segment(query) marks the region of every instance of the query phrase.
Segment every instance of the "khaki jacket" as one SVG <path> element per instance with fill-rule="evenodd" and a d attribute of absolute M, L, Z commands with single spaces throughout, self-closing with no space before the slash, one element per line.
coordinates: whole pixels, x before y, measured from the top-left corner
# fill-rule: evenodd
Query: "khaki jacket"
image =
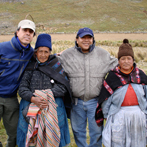
<path fill-rule="evenodd" d="M 86 53 L 82 53 L 74 47 L 73 47 L 64 51 L 59 58 L 60 61 L 63 67 L 69 78 L 73 97 L 75 98 L 79 98 L 85 101 L 87 101 L 98 96 L 100 92 L 102 83 L 105 76 L 108 71 L 116 66 L 118 63 L 117 59 L 111 56 L 110 55 L 107 51 L 101 48 L 97 47 L 96 47 L 90 52 Z"/>

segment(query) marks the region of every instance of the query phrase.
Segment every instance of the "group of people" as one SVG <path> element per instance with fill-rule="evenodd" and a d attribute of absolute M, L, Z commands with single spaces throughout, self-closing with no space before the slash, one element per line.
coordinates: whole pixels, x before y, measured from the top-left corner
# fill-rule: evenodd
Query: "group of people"
<path fill-rule="evenodd" d="M 15 35 L 10 41 L 0 43 L 0 121 L 3 117 L 3 123 L 8 136 L 7 147 L 27 147 L 31 146 L 58 147 L 62 147 L 67 146 L 70 142 L 70 136 L 67 117 L 70 119 L 75 141 L 78 147 L 102 147 L 102 142 L 107 147 L 146 147 L 146 115 L 147 111 L 146 92 L 147 79 L 146 75 L 142 70 L 138 69 L 134 61 L 134 53 L 131 45 L 127 39 L 123 39 L 123 44 L 119 47 L 118 58 L 113 57 L 105 50 L 99 47 L 95 46 L 95 38 L 92 30 L 88 28 L 80 28 L 77 33 L 74 47 L 64 50 L 59 56 L 51 54 L 52 48 L 51 36 L 45 33 L 38 35 L 34 50 L 30 44 L 35 35 L 35 23 L 26 19 L 19 22 Z M 87 145 L 86 136 L 86 129 L 88 123 L 90 141 Z M 18 94 L 22 99 L 19 103 L 17 98 Z M 104 126 L 103 120 L 106 120 L 106 125 Z"/>

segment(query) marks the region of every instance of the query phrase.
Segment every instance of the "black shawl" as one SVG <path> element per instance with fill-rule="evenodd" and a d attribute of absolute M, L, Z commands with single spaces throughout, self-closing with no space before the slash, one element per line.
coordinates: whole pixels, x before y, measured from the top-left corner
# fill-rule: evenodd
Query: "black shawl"
<path fill-rule="evenodd" d="M 134 83 L 146 85 L 147 83 L 147 77 L 145 73 L 141 70 L 137 68 L 135 62 L 134 64 L 134 68 L 130 74 L 125 74 L 120 71 L 117 65 L 117 67 L 116 67 L 108 73 L 107 74 L 105 77 L 99 97 L 97 106 L 95 114 L 95 119 L 98 126 L 104 125 L 103 124 L 103 115 L 102 111 L 101 104 L 111 96 L 116 89 L 122 87 L 122 86 L 130 83 Z"/>
<path fill-rule="evenodd" d="M 64 102 L 64 103 L 69 104 L 73 103 L 72 102 L 72 97 L 70 87 L 69 81 L 64 70 L 61 65 L 61 64 L 58 59 L 55 55 L 50 55 L 48 61 L 44 62 L 46 63 L 40 64 L 39 64 L 33 56 L 31 60 L 30 61 L 30 62 L 26 68 L 26 70 L 36 70 L 36 69 L 42 72 L 48 76 L 61 84 L 65 86 L 68 92 L 68 95 L 65 97 Z"/>

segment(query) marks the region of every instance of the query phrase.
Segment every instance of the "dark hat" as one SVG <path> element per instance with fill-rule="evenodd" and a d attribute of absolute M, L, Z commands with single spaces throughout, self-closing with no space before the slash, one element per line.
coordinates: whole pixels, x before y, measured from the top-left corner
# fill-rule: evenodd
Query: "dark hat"
<path fill-rule="evenodd" d="M 85 36 L 85 35 L 89 35 L 93 37 L 94 37 L 93 31 L 91 29 L 84 27 L 86 28 L 83 28 L 79 29 L 78 34 L 77 32 L 77 37 L 81 37 L 81 38 Z"/>
<path fill-rule="evenodd" d="M 40 34 L 37 39 L 35 46 L 35 50 L 36 49 L 40 47 L 48 47 L 51 51 L 52 49 L 51 36 L 48 34 Z"/>
<path fill-rule="evenodd" d="M 118 55 L 118 59 L 119 59 L 123 56 L 132 56 L 133 60 L 134 58 L 134 54 L 131 44 L 129 44 L 129 40 L 128 39 L 124 39 L 123 42 L 123 43 L 119 48 Z"/>

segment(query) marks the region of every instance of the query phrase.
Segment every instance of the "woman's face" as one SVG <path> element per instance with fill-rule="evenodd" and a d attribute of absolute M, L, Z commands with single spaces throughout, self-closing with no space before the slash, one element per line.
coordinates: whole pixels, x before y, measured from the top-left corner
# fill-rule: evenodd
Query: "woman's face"
<path fill-rule="evenodd" d="M 123 56 L 119 59 L 118 63 L 119 61 L 120 68 L 122 72 L 129 73 L 131 70 L 133 66 L 134 61 L 132 57 L 130 56 Z"/>
<path fill-rule="evenodd" d="M 48 60 L 49 56 L 51 53 L 51 52 L 48 47 L 39 47 L 36 53 L 35 53 L 37 57 L 38 60 L 42 63 L 46 62 Z"/>

